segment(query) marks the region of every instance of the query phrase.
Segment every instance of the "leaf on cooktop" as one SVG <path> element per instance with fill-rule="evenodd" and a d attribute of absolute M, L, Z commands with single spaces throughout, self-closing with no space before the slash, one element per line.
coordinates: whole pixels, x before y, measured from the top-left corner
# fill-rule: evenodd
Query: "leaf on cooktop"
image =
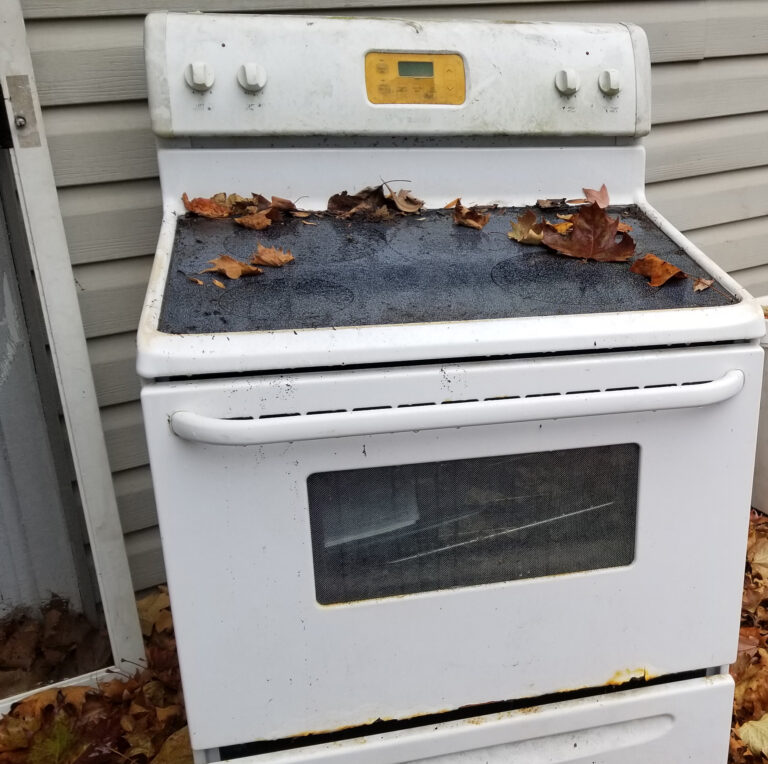
<path fill-rule="evenodd" d="M 275 196 L 272 196 L 270 206 L 274 209 L 282 211 L 291 211 L 296 209 L 294 204 L 291 200 Z"/>
<path fill-rule="evenodd" d="M 624 262 L 632 256 L 635 250 L 634 240 L 626 233 L 618 231 L 619 219 L 608 216 L 595 202 L 579 209 L 572 219 L 573 228 L 566 236 L 548 227 L 543 230 L 543 243 L 552 249 L 567 256 L 606 262 Z"/>
<path fill-rule="evenodd" d="M 631 263 L 630 271 L 645 276 L 649 277 L 649 285 L 653 287 L 659 287 L 666 283 L 671 279 L 679 279 L 686 278 L 686 274 L 679 268 L 659 258 L 653 254 L 649 253 Z"/>
<path fill-rule="evenodd" d="M 234 218 L 234 222 L 246 228 L 257 230 L 262 230 L 268 227 L 273 223 L 269 213 L 271 208 L 268 208 L 263 210 L 239 217 Z"/>
<path fill-rule="evenodd" d="M 423 206 L 424 202 L 412 195 L 410 190 L 402 189 L 396 192 L 390 191 L 388 198 L 392 201 L 399 211 L 408 214 L 415 214 L 419 212 Z"/>
<path fill-rule="evenodd" d="M 198 197 L 190 200 L 187 194 L 183 193 L 182 200 L 186 210 L 196 215 L 209 218 L 227 218 L 230 214 L 229 209 L 226 205 L 216 202 L 211 199 Z"/>
<path fill-rule="evenodd" d="M 532 209 L 528 208 L 519 216 L 516 222 L 510 221 L 513 229 L 507 233 L 509 238 L 524 244 L 541 244 L 542 240 L 542 232 L 543 226 L 541 222 L 537 222 L 537 215 Z"/>
<path fill-rule="evenodd" d="M 768 755 L 768 712 L 756 721 L 749 721 L 739 727 L 737 733 L 739 738 L 749 746 L 750 751 L 754 754 L 759 754 Z"/>
<path fill-rule="evenodd" d="M 386 207 L 386 199 L 382 185 L 372 187 L 366 187 L 352 196 L 345 191 L 329 197 L 327 208 L 328 212 L 342 218 L 347 218 L 355 214 L 373 214 L 382 206 Z"/>
<path fill-rule="evenodd" d="M 561 198 L 553 198 L 537 199 L 536 206 L 542 209 L 550 209 L 561 208 L 566 206 L 566 201 L 565 197 Z"/>
<path fill-rule="evenodd" d="M 213 285 L 219 288 L 224 289 L 226 288 L 223 282 L 220 281 L 216 279 L 212 280 Z"/>
<path fill-rule="evenodd" d="M 187 277 L 189 281 L 195 284 L 199 285 L 204 286 L 204 282 L 201 280 L 197 278 L 193 277 Z"/>
<path fill-rule="evenodd" d="M 714 282 L 714 279 L 707 279 L 699 277 L 693 279 L 693 291 L 696 292 L 703 291 L 712 286 Z"/>
<path fill-rule="evenodd" d="M 275 247 L 267 247 L 257 244 L 257 252 L 253 253 L 251 260 L 252 265 L 260 265 L 274 267 L 281 267 L 295 259 L 290 251 L 284 251 Z"/>
<path fill-rule="evenodd" d="M 480 230 L 487 224 L 490 219 L 490 213 L 484 213 L 476 206 L 465 208 L 461 203 L 460 198 L 455 202 L 453 219 L 455 224 Z"/>
<path fill-rule="evenodd" d="M 230 279 L 237 279 L 244 276 L 248 276 L 257 275 L 263 273 L 262 269 L 236 259 L 228 255 L 222 255 L 209 261 L 214 267 L 206 269 L 202 273 L 210 272 L 223 275 Z"/>
<path fill-rule="evenodd" d="M 608 192 L 605 184 L 603 184 L 599 190 L 588 188 L 582 188 L 583 192 L 588 202 L 598 204 L 602 209 L 608 207 L 610 202 Z"/>

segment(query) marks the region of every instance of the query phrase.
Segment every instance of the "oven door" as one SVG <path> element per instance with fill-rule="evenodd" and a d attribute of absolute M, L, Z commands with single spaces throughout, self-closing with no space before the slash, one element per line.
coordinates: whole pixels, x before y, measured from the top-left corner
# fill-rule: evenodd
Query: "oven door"
<path fill-rule="evenodd" d="M 187 705 L 195 748 L 329 731 L 383 719 L 400 719 L 494 701 L 534 697 L 727 664 L 735 653 L 762 358 L 761 348 L 746 345 L 721 348 L 654 351 L 154 384 L 142 396 Z"/>

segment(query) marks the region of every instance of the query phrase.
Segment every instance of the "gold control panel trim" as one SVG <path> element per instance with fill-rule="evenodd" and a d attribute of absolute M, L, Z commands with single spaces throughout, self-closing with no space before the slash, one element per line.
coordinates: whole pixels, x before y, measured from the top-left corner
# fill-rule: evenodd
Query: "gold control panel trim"
<path fill-rule="evenodd" d="M 460 55 L 448 53 L 420 53 L 372 51 L 365 55 L 365 75 L 367 98 L 373 104 L 427 104 L 458 105 L 464 103 L 466 96 L 466 84 L 464 62 Z"/>

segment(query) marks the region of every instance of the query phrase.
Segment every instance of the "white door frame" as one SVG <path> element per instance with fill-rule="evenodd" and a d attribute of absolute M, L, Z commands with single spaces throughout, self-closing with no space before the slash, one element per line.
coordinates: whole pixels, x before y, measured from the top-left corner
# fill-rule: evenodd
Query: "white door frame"
<path fill-rule="evenodd" d="M 13 144 L 10 152 L 15 184 L 27 237 L 76 475 L 114 662 L 109 669 L 132 673 L 146 660 L 130 574 L 72 269 L 29 51 L 20 0 L 4 0 L 0 5 L 0 81 Z M 96 672 L 66 682 L 94 683 L 103 672 Z M 18 697 L 3 700 L 2 706 L 6 706 Z"/>

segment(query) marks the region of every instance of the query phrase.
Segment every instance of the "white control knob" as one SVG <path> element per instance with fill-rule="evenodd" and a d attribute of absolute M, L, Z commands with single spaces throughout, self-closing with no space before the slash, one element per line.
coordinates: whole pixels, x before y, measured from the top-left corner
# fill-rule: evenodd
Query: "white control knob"
<path fill-rule="evenodd" d="M 265 87 L 267 79 L 266 71 L 264 67 L 255 63 L 250 62 L 240 66 L 237 73 L 238 82 L 244 90 L 251 93 L 255 93 L 261 90 Z"/>
<path fill-rule="evenodd" d="M 209 90 L 212 86 L 214 82 L 214 74 L 212 69 L 207 63 L 200 61 L 189 63 L 185 70 L 185 79 L 189 87 L 196 91 L 203 92 Z"/>
<path fill-rule="evenodd" d="M 558 71 L 555 77 L 555 85 L 558 91 L 564 95 L 571 95 L 577 92 L 580 86 L 580 79 L 578 74 L 572 69 L 563 69 Z"/>
<path fill-rule="evenodd" d="M 601 72 L 598 79 L 598 84 L 600 89 L 605 95 L 610 96 L 616 95 L 620 90 L 620 77 L 619 72 L 615 69 L 608 69 Z"/>

